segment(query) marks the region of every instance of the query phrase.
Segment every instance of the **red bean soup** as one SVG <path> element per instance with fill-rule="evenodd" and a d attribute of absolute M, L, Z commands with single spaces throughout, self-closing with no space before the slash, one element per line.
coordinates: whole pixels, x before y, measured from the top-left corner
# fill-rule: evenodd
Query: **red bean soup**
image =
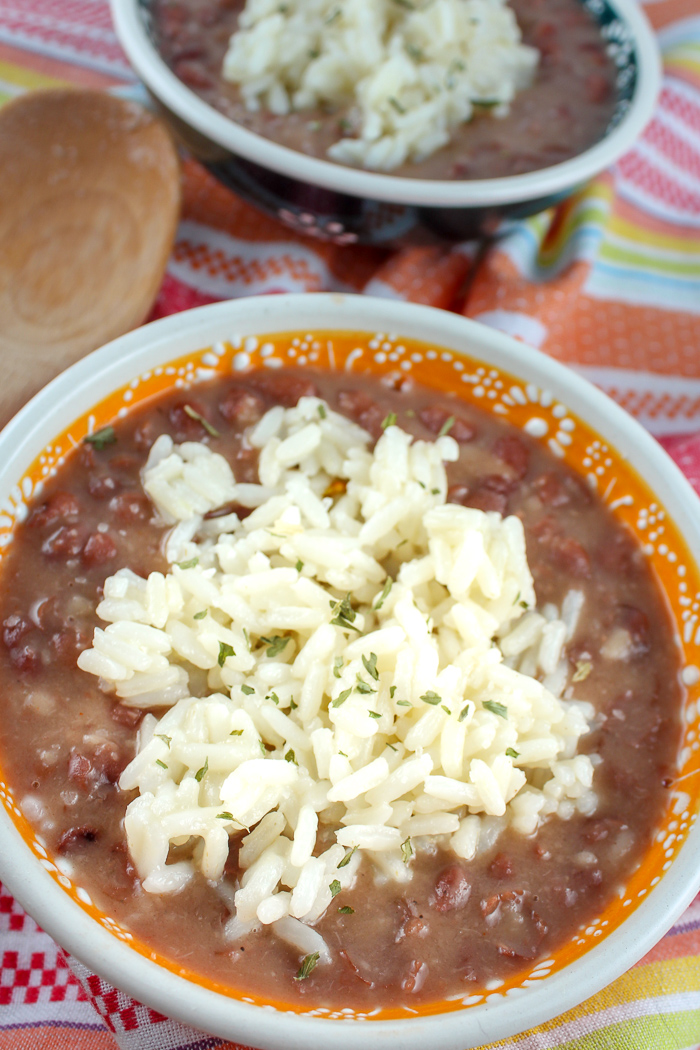
<path fill-rule="evenodd" d="M 486 109 L 456 131 L 450 143 L 422 161 L 403 164 L 390 174 L 425 179 L 479 179 L 515 175 L 544 168 L 574 157 L 602 138 L 613 115 L 616 101 L 615 66 L 608 56 L 599 27 L 578 0 L 510 0 L 525 43 L 540 50 L 540 60 L 535 82 L 517 95 L 506 118 L 491 117 Z M 241 126 L 299 152 L 325 160 L 332 143 L 351 134 L 352 118 L 346 106 L 330 111 L 306 110 L 278 116 L 266 111 L 249 112 L 241 99 L 237 87 L 221 78 L 221 67 L 231 34 L 236 31 L 242 0 L 153 0 L 155 42 L 161 54 L 178 78 L 208 103 Z"/>
<path fill-rule="evenodd" d="M 189 392 L 175 389 L 148 401 L 114 423 L 114 441 L 79 445 L 50 481 L 18 530 L 3 566 L 0 661 L 2 677 L 1 761 L 20 804 L 53 855 L 70 862 L 76 882 L 87 889 L 95 903 L 155 952 L 241 994 L 331 1008 L 411 1006 L 477 992 L 546 958 L 600 912 L 640 861 L 666 808 L 678 751 L 681 701 L 680 653 L 664 596 L 637 542 L 584 481 L 531 436 L 467 403 L 409 382 L 389 386 L 376 377 L 307 369 L 258 370 L 199 384 Z M 140 486 L 140 472 L 156 436 L 166 432 L 177 442 L 200 440 L 227 458 L 238 481 L 257 481 L 256 454 L 242 435 L 272 405 L 290 406 L 306 394 L 316 394 L 378 438 L 386 415 L 395 413 L 399 426 L 421 439 L 434 440 L 448 418 L 461 455 L 448 468 L 450 502 L 521 517 L 539 605 L 560 602 L 573 585 L 585 594 L 583 611 L 566 653 L 572 668 L 586 667 L 575 694 L 595 707 L 593 726 L 579 749 L 602 756 L 593 781 L 600 802 L 594 816 L 552 817 L 529 837 L 508 829 L 468 863 L 437 845 L 416 857 L 412 882 L 378 884 L 364 860 L 353 888 L 341 894 L 316 925 L 332 951 L 333 962 L 298 980 L 299 953 L 264 926 L 239 943 L 227 943 L 222 931 L 231 911 L 220 893 L 199 874 L 178 894 L 144 893 L 127 847 L 123 821 L 126 805 L 135 796 L 118 788 L 118 776 L 133 756 L 142 711 L 124 707 L 75 666 L 78 654 L 91 644 L 104 579 L 126 565 L 142 576 L 166 568 L 162 547 L 165 529 Z M 235 19 L 235 6 L 190 3 L 161 3 L 161 28 L 169 57 L 185 76 L 185 33 L 199 10 L 206 31 L 199 43 L 208 56 L 187 59 L 213 79 L 202 91 L 221 92 L 210 70 Z M 520 6 L 528 32 L 564 42 L 565 13 L 570 10 L 572 39 L 592 42 L 592 33 L 575 4 L 545 2 Z M 616 627 L 626 630 L 630 644 L 625 660 L 605 660 L 600 651 Z M 225 877 L 235 886 L 240 833 L 232 835 Z M 596 50 L 579 43 L 574 53 L 594 71 Z"/>

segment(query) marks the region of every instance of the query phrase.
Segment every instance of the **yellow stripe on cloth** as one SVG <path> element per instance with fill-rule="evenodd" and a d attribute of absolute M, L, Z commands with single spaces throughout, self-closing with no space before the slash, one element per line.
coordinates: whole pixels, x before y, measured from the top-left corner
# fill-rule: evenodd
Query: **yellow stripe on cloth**
<path fill-rule="evenodd" d="M 29 90 L 44 87 L 53 87 L 65 85 L 66 81 L 49 76 L 30 69 L 0 60 L 0 81 L 7 85 L 12 85 L 21 90 Z"/>
<path fill-rule="evenodd" d="M 700 957 L 685 956 L 674 960 L 658 962 L 635 967 L 609 986 L 574 1009 L 521 1035 L 484 1046 L 482 1050 L 604 1050 L 613 1047 L 617 1050 L 680 1050 L 700 1040 Z"/>

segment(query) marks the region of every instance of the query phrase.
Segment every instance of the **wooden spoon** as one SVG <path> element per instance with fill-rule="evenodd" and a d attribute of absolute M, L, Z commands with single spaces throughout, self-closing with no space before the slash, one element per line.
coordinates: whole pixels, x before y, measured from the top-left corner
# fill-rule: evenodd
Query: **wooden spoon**
<path fill-rule="evenodd" d="M 174 145 L 163 125 L 141 106 L 97 91 L 68 89 L 31 92 L 10 102 L 0 112 L 0 369 L 0 426 L 43 385 L 76 359 L 143 322 L 158 291 L 175 235 L 180 203 L 179 167 Z"/>

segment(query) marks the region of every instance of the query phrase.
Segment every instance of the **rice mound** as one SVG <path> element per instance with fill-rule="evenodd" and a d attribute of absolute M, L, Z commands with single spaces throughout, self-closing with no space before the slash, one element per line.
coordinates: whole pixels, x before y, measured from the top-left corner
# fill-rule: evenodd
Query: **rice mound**
<path fill-rule="evenodd" d="M 475 107 L 488 107 L 495 116 L 505 115 L 516 92 L 532 83 L 539 55 L 536 49 L 523 45 L 515 16 L 503 0 L 318 0 L 247 0 L 223 61 L 223 78 L 240 86 L 242 99 L 250 111 L 262 108 L 281 116 L 293 111 L 350 107 L 348 134 L 332 145 L 328 152 L 333 161 L 387 172 L 410 160 L 420 161 L 446 144 L 457 127 L 472 118 Z"/>
<path fill-rule="evenodd" d="M 232 887 L 234 914 L 227 931 L 237 938 L 261 922 L 308 953 L 328 953 L 313 924 L 340 889 L 352 885 L 362 856 L 371 862 L 377 878 L 410 881 L 414 855 L 439 843 L 467 861 L 491 845 L 507 824 L 528 835 L 547 817 L 594 812 L 597 800 L 591 785 L 597 756 L 577 754 L 578 740 L 589 731 L 593 708 L 574 699 L 564 647 L 573 634 L 583 601 L 581 592 L 569 591 L 560 610 L 550 605 L 537 611 L 521 520 L 446 503 L 447 481 L 444 463 L 458 459 L 458 444 L 447 434 L 430 443 L 412 439 L 389 419 L 373 450 L 369 434 L 315 398 L 302 398 L 294 409 L 272 408 L 245 436 L 259 452 L 259 484 L 238 484 L 226 459 L 201 442 L 175 446 L 167 435 L 156 440 L 143 474 L 144 488 L 171 529 L 165 542 L 169 573 L 152 572 L 146 580 L 124 568 L 106 580 L 97 613 L 106 623 L 77 662 L 129 707 L 169 707 L 161 717 L 144 716 L 136 756 L 121 775 L 120 787 L 140 793 L 126 808 L 127 843 L 147 892 L 179 890 L 198 869 L 209 880 L 222 880 L 231 835 L 244 832 L 239 857 L 243 878 Z M 191 859 L 168 864 L 169 848 L 196 839 Z M 242 520 L 228 505 L 253 510 Z"/>

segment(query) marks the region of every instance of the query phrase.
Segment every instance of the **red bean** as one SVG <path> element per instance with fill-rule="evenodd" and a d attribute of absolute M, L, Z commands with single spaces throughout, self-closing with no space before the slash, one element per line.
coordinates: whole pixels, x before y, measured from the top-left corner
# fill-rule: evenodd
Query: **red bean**
<path fill-rule="evenodd" d="M 227 421 L 240 428 L 245 428 L 258 422 L 265 412 L 265 402 L 260 396 L 242 387 L 233 386 L 226 393 L 219 404 L 219 411 Z"/>
<path fill-rule="evenodd" d="M 429 930 L 428 924 L 419 913 L 416 902 L 411 900 L 403 899 L 398 902 L 401 920 L 394 941 L 398 943 L 408 936 L 424 937 L 428 934 Z"/>
<path fill-rule="evenodd" d="M 500 475 L 490 475 L 481 479 L 473 492 L 465 501 L 465 505 L 487 512 L 494 511 L 504 515 L 507 510 L 509 496 L 514 486 L 512 480 Z"/>
<path fill-rule="evenodd" d="M 93 474 L 88 475 L 88 491 L 93 498 L 101 501 L 111 498 L 118 490 L 119 484 L 115 478 L 107 474 Z"/>
<path fill-rule="evenodd" d="M 594 104 L 599 104 L 607 100 L 610 94 L 611 88 L 610 82 L 603 74 L 597 73 L 591 73 L 586 78 L 584 88 L 585 97 L 590 102 Z"/>
<path fill-rule="evenodd" d="M 58 853 L 63 853 L 68 852 L 74 848 L 87 842 L 91 843 L 97 840 L 99 833 L 98 829 L 90 825 L 82 825 L 70 828 L 61 835 L 56 848 Z"/>
<path fill-rule="evenodd" d="M 83 755 L 74 750 L 70 753 L 68 768 L 68 775 L 69 779 L 77 782 L 83 787 L 87 787 L 89 774 L 92 772 L 92 765 L 89 759 Z"/>
<path fill-rule="evenodd" d="M 476 428 L 462 417 L 455 415 L 453 411 L 437 405 L 432 405 L 420 410 L 418 414 L 423 425 L 433 434 L 439 434 L 449 419 L 454 420 L 447 431 L 458 443 L 466 443 L 472 441 L 476 434 Z"/>
<path fill-rule="evenodd" d="M 42 666 L 42 661 L 40 655 L 34 648 L 29 645 L 19 645 L 10 649 L 9 654 L 11 660 L 13 664 L 19 671 L 29 673 L 38 671 Z"/>
<path fill-rule="evenodd" d="M 116 744 L 106 742 L 97 746 L 93 754 L 89 757 L 75 750 L 71 752 L 68 769 L 68 777 L 79 784 L 86 791 L 97 787 L 105 783 L 115 784 L 127 763 L 127 759 L 122 756 Z"/>
<path fill-rule="evenodd" d="M 114 497 L 110 502 L 109 506 L 117 521 L 125 525 L 138 521 L 148 521 L 152 516 L 152 506 L 147 496 L 143 493 L 136 491 L 126 491 Z"/>
<path fill-rule="evenodd" d="M 67 625 L 50 637 L 49 646 L 53 654 L 65 665 L 73 667 L 79 654 L 91 645 L 91 634 L 73 625 Z"/>
<path fill-rule="evenodd" d="M 192 441 L 200 441 L 207 433 L 207 429 L 198 417 L 206 418 L 206 411 L 202 405 L 191 397 L 174 403 L 168 410 L 168 418 L 174 433 L 174 438 L 177 442 Z"/>
<path fill-rule="evenodd" d="M 562 571 L 578 578 L 586 578 L 590 576 L 590 561 L 587 553 L 581 544 L 571 537 L 565 537 L 557 540 L 552 550 L 553 559 Z"/>
<path fill-rule="evenodd" d="M 91 567 L 104 564 L 115 557 L 118 552 L 117 546 L 109 534 L 102 532 L 94 532 L 88 539 L 83 549 L 81 557 L 83 564 L 87 567 Z"/>
<path fill-rule="evenodd" d="M 434 891 L 430 901 L 431 905 L 439 912 L 444 912 L 461 909 L 466 905 L 471 892 L 471 885 L 463 868 L 458 864 L 453 864 L 443 870 L 437 879 Z"/>
<path fill-rule="evenodd" d="M 572 537 L 564 535 L 562 527 L 553 517 L 547 516 L 531 527 L 531 531 L 538 541 L 542 548 L 548 561 L 559 570 L 578 578 L 586 578 L 590 576 L 590 560 L 586 551 L 580 543 Z"/>
<path fill-rule="evenodd" d="M 641 655 L 649 651 L 650 646 L 649 637 L 649 620 L 645 613 L 635 607 L 627 605 L 619 605 L 616 612 L 615 623 L 628 631 L 632 644 L 633 655 Z"/>
<path fill-rule="evenodd" d="M 118 703 L 112 707 L 110 714 L 112 719 L 118 724 L 130 728 L 135 728 L 140 722 L 144 714 L 143 710 L 136 708 L 130 708 Z"/>
<path fill-rule="evenodd" d="M 382 429 L 381 425 L 387 413 L 365 392 L 356 390 L 341 391 L 338 395 L 338 405 L 341 412 L 356 422 L 366 430 L 376 439 L 381 435 Z"/>
<path fill-rule="evenodd" d="M 248 384 L 264 396 L 285 407 L 294 407 L 302 396 L 318 396 L 318 388 L 311 378 L 303 375 L 291 375 L 287 373 L 273 370 L 252 373 L 248 378 Z"/>
<path fill-rule="evenodd" d="M 3 639 L 5 646 L 9 649 L 13 648 L 26 634 L 35 629 L 35 624 L 23 616 L 14 613 L 3 621 Z"/>
<path fill-rule="evenodd" d="M 42 528 L 60 521 L 73 523 L 78 520 L 80 513 L 80 505 L 78 500 L 74 495 L 63 492 L 57 492 L 45 503 L 36 509 L 31 515 L 28 521 L 29 528 Z"/>
<path fill-rule="evenodd" d="M 506 854 L 501 852 L 496 855 L 489 868 L 490 873 L 494 878 L 499 879 L 508 878 L 514 874 L 514 868 L 511 858 Z"/>
<path fill-rule="evenodd" d="M 134 432 L 134 443 L 137 448 L 142 451 L 149 451 L 152 446 L 159 435 L 159 431 L 154 421 L 149 419 L 141 423 Z"/>
<path fill-rule="evenodd" d="M 415 959 L 410 964 L 408 972 L 401 982 L 401 986 L 402 990 L 409 993 L 418 992 L 423 985 L 428 974 L 428 968 L 427 964 Z"/>
<path fill-rule="evenodd" d="M 557 474 L 553 472 L 548 472 L 535 479 L 533 485 L 536 495 L 545 506 L 550 506 L 555 508 L 563 506 L 570 502 L 570 496 L 564 483 L 562 478 Z"/>
<path fill-rule="evenodd" d="M 193 88 L 206 89 L 214 87 L 214 80 L 196 61 L 182 60 L 175 60 L 172 65 L 173 71 L 178 78 L 185 84 Z"/>
<path fill-rule="evenodd" d="M 596 843 L 607 839 L 609 836 L 617 834 L 627 826 L 624 823 L 617 819 L 609 817 L 590 819 L 583 834 L 587 842 Z"/>
<path fill-rule="evenodd" d="M 523 478 L 527 472 L 530 458 L 530 452 L 526 445 L 515 435 L 504 435 L 497 439 L 493 450 L 495 455 L 510 466 L 517 480 Z"/>
<path fill-rule="evenodd" d="M 253 508 L 245 507 L 240 504 L 234 502 L 230 502 L 204 514 L 204 520 L 212 520 L 235 513 L 238 517 L 242 521 L 252 513 Z"/>
<path fill-rule="evenodd" d="M 47 557 L 67 560 L 78 555 L 83 545 L 83 532 L 77 528 L 63 525 L 42 544 L 42 551 Z"/>
<path fill-rule="evenodd" d="M 470 489 L 466 484 L 460 483 L 449 487 L 447 491 L 446 498 L 447 502 L 455 503 L 466 506 L 470 493 Z"/>

